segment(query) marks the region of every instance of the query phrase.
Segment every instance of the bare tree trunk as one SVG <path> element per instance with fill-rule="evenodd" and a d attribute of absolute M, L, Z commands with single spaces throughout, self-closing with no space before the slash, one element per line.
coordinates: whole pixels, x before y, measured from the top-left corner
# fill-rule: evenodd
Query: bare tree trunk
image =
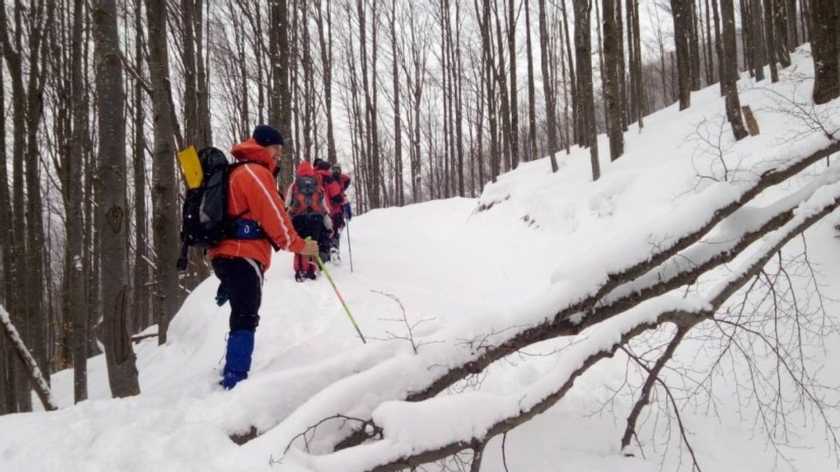
<path fill-rule="evenodd" d="M 673 15 L 679 86 L 679 92 L 680 110 L 684 110 L 690 107 L 692 83 L 691 74 L 691 49 L 690 42 L 691 20 L 691 5 L 690 0 L 671 0 L 671 4 Z"/>
<path fill-rule="evenodd" d="M 200 39 L 203 35 L 203 26 L 201 19 L 202 0 L 181 0 L 181 60 L 184 70 L 184 93 L 183 97 L 184 135 L 186 142 L 200 149 L 210 145 L 210 132 L 207 102 L 207 93 L 203 68 L 204 59 L 200 53 Z M 189 264 L 186 275 L 181 281 L 187 290 L 192 290 L 210 275 L 210 268 L 204 257 L 203 251 L 191 249 L 189 255 Z M 259 46 L 256 50 L 258 67 L 261 63 L 261 56 Z M 259 82 L 260 101 L 262 104 L 262 81 Z M 247 112 L 247 92 L 244 102 Z M 259 23 L 255 26 L 259 29 Z"/>
<path fill-rule="evenodd" d="M 334 135 L 332 112 L 332 48 L 333 44 L 332 39 L 332 25 L 331 4 L 330 0 L 326 2 L 326 18 L 324 15 L 323 1 L 317 0 L 314 5 L 321 55 L 323 85 L 324 91 L 324 104 L 327 124 L 327 160 L 332 163 L 337 163 L 336 147 Z"/>
<path fill-rule="evenodd" d="M 791 24 L 795 26 L 795 16 L 789 19 L 787 11 L 788 7 L 788 0 L 771 0 L 774 4 L 773 27 L 775 29 L 776 40 L 774 45 L 776 58 L 784 69 L 791 65 L 790 52 L 789 46 L 791 32 L 789 28 Z"/>
<path fill-rule="evenodd" d="M 533 62 L 531 24 L 529 2 L 524 2 L 525 10 L 526 36 L 526 45 L 528 80 L 528 103 L 529 111 L 528 152 L 525 160 L 532 160 L 540 158 L 537 147 L 536 134 L 537 130 L 536 126 L 535 93 L 535 82 Z M 556 129 L 552 131 L 555 133 L 555 143 L 556 141 Z"/>
<path fill-rule="evenodd" d="M 394 97 L 393 103 L 394 111 L 394 179 L 395 204 L 398 206 L 404 205 L 404 191 L 402 185 L 403 181 L 402 162 L 402 139 L 400 97 L 400 84 L 398 62 L 400 53 L 398 49 L 396 30 L 396 18 L 397 12 L 396 0 L 391 0 L 391 6 L 390 29 L 391 36 L 392 60 L 392 85 Z"/>
<path fill-rule="evenodd" d="M 554 80 L 551 76 L 551 70 L 548 65 L 548 48 L 549 44 L 548 27 L 548 22 L 545 15 L 545 0 L 539 0 L 540 14 L 540 68 L 542 71 L 543 95 L 545 98 L 545 119 L 546 133 L 548 136 L 548 147 L 547 151 L 551 162 L 551 172 L 557 172 L 558 168 L 557 163 L 557 158 L 554 154 L 558 150 L 557 141 L 557 119 L 555 103 L 554 84 Z M 561 57 L 564 52 L 560 51 Z"/>
<path fill-rule="evenodd" d="M 764 0 L 764 14 L 766 36 L 767 44 L 766 43 L 768 62 L 770 67 L 771 77 L 771 82 L 776 83 L 779 79 L 776 54 L 777 53 L 776 44 L 777 39 L 774 29 L 774 19 L 775 13 L 773 0 Z"/>
<path fill-rule="evenodd" d="M 741 23 L 741 39 L 743 55 L 743 68 L 749 72 L 750 76 L 754 76 L 754 70 L 752 65 L 753 59 L 753 54 L 751 54 L 752 40 L 752 21 L 747 20 L 751 16 L 749 0 L 739 0 L 740 8 L 740 15 L 743 21 Z"/>
<path fill-rule="evenodd" d="M 701 89 L 701 79 L 702 73 L 699 34 L 698 33 L 699 28 L 697 18 L 697 9 L 695 0 L 683 0 L 687 2 L 685 6 L 687 13 L 687 21 L 691 59 L 690 63 L 691 75 L 691 90 L 696 91 Z"/>
<path fill-rule="evenodd" d="M 569 82 L 571 91 L 570 94 L 571 100 L 572 118 L 574 125 L 573 129 L 574 143 L 579 144 L 583 144 L 584 140 L 582 136 L 583 132 L 582 123 L 583 125 L 583 113 L 581 113 L 581 108 L 579 104 L 579 95 L 577 92 L 578 84 L 577 80 L 576 67 L 573 57 L 573 50 L 574 46 L 570 36 L 570 32 L 566 0 L 560 2 L 563 21 L 563 31 L 566 47 L 567 61 Z M 567 152 L 569 151 L 567 142 Z"/>
<path fill-rule="evenodd" d="M 34 358 L 25 344 L 12 322 L 10 316 L 4 307 L 0 304 L 0 324 L 2 324 L 5 335 L 21 361 L 26 365 L 27 374 L 35 388 L 36 393 L 47 411 L 53 411 L 58 409 L 50 391 L 49 384 Z"/>
<path fill-rule="evenodd" d="M 52 23 L 55 4 L 48 4 L 45 19 L 44 2 L 38 2 L 28 8 L 28 22 L 31 29 L 28 40 L 28 51 L 27 90 L 25 94 L 26 108 L 26 121 L 20 125 L 25 126 L 26 134 L 25 144 L 26 226 L 26 246 L 25 255 L 26 267 L 24 292 L 26 312 L 30 330 L 27 338 L 34 355 L 42 371 L 49 372 L 47 345 L 49 312 L 44 308 L 44 250 L 45 236 L 43 227 L 39 160 L 41 155 L 38 136 L 43 110 L 43 93 L 46 73 L 41 54 L 45 32 L 42 25 Z M 18 47 L 19 60 L 21 54 Z M 16 2 L 17 9 L 20 2 Z"/>
<path fill-rule="evenodd" d="M 711 6 L 713 13 L 715 33 L 715 47 L 718 58 L 718 74 L 720 78 L 720 88 L 721 96 L 725 96 L 726 92 L 724 85 L 725 81 L 724 77 L 728 69 L 724 61 L 726 56 L 725 55 L 723 47 L 723 41 L 721 37 L 721 30 L 718 0 L 711 0 L 712 2 Z M 737 56 L 737 50 L 734 58 L 735 62 L 736 76 L 738 71 Z M 736 41 L 736 49 L 737 47 L 737 39 Z"/>
<path fill-rule="evenodd" d="M 797 0 L 782 0 L 785 4 L 786 9 L 784 21 L 787 26 L 787 51 L 794 51 L 799 44 L 800 44 L 799 31 L 797 23 L 798 19 L 797 10 Z"/>
<path fill-rule="evenodd" d="M 606 76 L 604 60 L 604 44 L 602 30 L 602 20 L 600 12 L 599 1 L 597 0 L 592 0 L 595 10 L 596 36 L 595 40 L 598 47 L 598 68 L 599 66 L 598 72 L 602 82 L 602 95 L 606 93 Z M 603 114 L 606 128 L 607 114 L 608 116 L 607 104 L 606 100 L 602 98 L 601 103 L 603 107 Z M 597 126 L 597 112 L 596 114 L 596 128 Z"/>
<path fill-rule="evenodd" d="M 449 44 L 451 43 L 451 27 L 449 15 L 449 0 L 440 0 L 438 13 L 441 32 L 440 51 L 441 84 L 442 98 L 443 102 L 442 106 L 443 124 L 442 134 L 443 138 L 443 176 L 441 180 L 443 189 L 443 196 L 447 198 L 451 196 L 450 189 L 450 163 L 453 149 L 452 144 L 453 129 L 452 108 L 452 92 L 450 70 Z"/>
<path fill-rule="evenodd" d="M 71 339 L 74 374 L 74 402 L 78 403 L 87 399 L 87 373 L 88 311 L 85 286 L 85 275 L 82 262 L 83 254 L 82 245 L 83 241 L 82 190 L 78 183 L 82 181 L 82 169 L 85 138 L 88 132 L 88 115 L 89 111 L 85 84 L 82 73 L 82 30 L 87 21 L 82 0 L 74 0 L 74 17 L 72 49 L 73 117 L 73 134 L 69 158 L 66 162 L 68 179 L 67 185 L 68 203 L 66 222 L 67 228 L 66 232 L 67 242 L 66 258 L 67 294 L 67 319 L 72 323 Z"/>
<path fill-rule="evenodd" d="M 205 33 L 204 10 L 209 8 L 210 3 L 205 3 L 205 0 L 194 0 L 196 6 L 194 12 L 194 27 L 196 50 L 196 82 L 198 107 L 197 114 L 198 121 L 196 125 L 198 130 L 197 141 L 206 145 L 213 143 L 213 138 L 209 105 L 209 82 L 207 62 L 209 61 L 209 54 L 206 53 L 205 42 Z M 137 15 L 140 16 L 139 9 Z"/>
<path fill-rule="evenodd" d="M 812 34 L 812 46 L 815 68 L 815 80 L 813 96 L 815 104 L 822 104 L 840 97 L 840 63 L 837 38 L 840 33 L 840 10 L 835 0 L 811 0 Z"/>
<path fill-rule="evenodd" d="M 513 132 L 511 118 L 510 98 L 508 89 L 504 53 L 505 49 L 504 46 L 505 38 L 502 33 L 501 25 L 501 21 L 495 0 L 494 1 L 494 11 L 497 53 L 498 57 L 498 67 L 493 60 L 494 74 L 500 95 L 500 107 L 499 111 L 501 115 L 502 127 L 502 142 L 503 152 L 505 157 L 506 169 L 512 168 L 514 150 L 512 145 L 513 143 Z"/>
<path fill-rule="evenodd" d="M 149 266 L 147 262 L 149 255 L 147 248 L 149 242 L 147 226 L 145 150 L 146 146 L 145 129 L 145 113 L 143 103 L 143 93 L 139 77 L 134 83 L 134 115 L 133 170 L 134 196 L 135 244 L 133 272 L 132 325 L 132 332 L 138 332 L 146 328 L 150 323 L 149 289 Z M 142 0 L 135 0 L 135 6 L 137 13 L 135 17 L 135 62 L 138 73 L 143 73 L 143 45 L 144 44 L 142 18 Z"/>
<path fill-rule="evenodd" d="M 583 129 L 586 134 L 584 144 L 590 145 L 590 153 L 593 181 L 600 179 L 600 169 L 597 136 L 595 124 L 594 101 L 591 56 L 591 24 L 590 17 L 593 0 L 574 0 L 575 14 L 575 47 L 577 59 L 578 83 L 577 89 L 580 95 L 579 99 L 582 104 L 583 120 Z"/>
<path fill-rule="evenodd" d="M 160 344 L 166 343 L 169 321 L 178 310 L 178 281 L 172 265 L 178 256 L 177 185 L 175 173 L 173 144 L 174 126 L 170 105 L 171 96 L 167 36 L 166 4 L 164 0 L 147 0 L 147 13 L 149 33 L 149 71 L 151 80 L 154 123 L 153 181 L 152 190 L 153 212 L 153 230 L 156 257 L 154 310 L 159 332 L 158 340 Z"/>
<path fill-rule="evenodd" d="M 735 28 L 735 17 L 733 0 L 721 0 L 721 9 L 723 28 L 723 44 L 721 51 L 725 54 L 719 59 L 725 68 L 721 78 L 726 96 L 726 107 L 727 117 L 731 125 L 736 140 L 740 140 L 748 135 L 741 118 L 741 111 L 737 85 L 738 72 L 737 67 L 737 48 Z"/>
<path fill-rule="evenodd" d="M 705 43 L 707 79 L 707 84 L 711 84 L 715 82 L 714 69 L 714 57 L 715 51 L 713 47 L 713 38 L 711 30 L 711 13 L 709 0 L 705 0 Z"/>
<path fill-rule="evenodd" d="M 661 83 L 660 89 L 662 94 L 662 100 L 663 106 L 668 106 L 671 102 L 670 98 L 671 96 L 668 92 L 668 78 L 666 62 L 667 57 L 664 44 L 664 36 L 659 8 L 654 7 L 649 10 L 649 16 L 656 20 L 656 42 L 659 54 L 659 72 Z M 652 15 L 650 14 L 651 9 L 653 11 Z"/>
<path fill-rule="evenodd" d="M 135 358 L 127 328 L 127 303 L 128 293 L 127 251 L 123 243 L 128 222 L 124 189 L 126 185 L 125 176 L 126 171 L 125 128 L 124 114 L 125 102 L 117 26 L 116 0 L 100 0 L 93 9 L 95 50 L 97 59 L 96 83 L 98 94 L 99 159 L 101 163 L 102 193 L 97 200 L 99 214 L 103 217 L 98 226 L 102 237 L 102 257 L 107 263 L 102 266 L 102 288 L 104 312 L 104 340 L 109 382 L 112 394 L 117 398 L 140 394 Z"/>
<path fill-rule="evenodd" d="M 603 18 L 605 67 L 603 71 L 604 95 L 607 111 L 605 118 L 609 139 L 611 160 L 615 160 L 623 154 L 624 143 L 623 138 L 622 117 L 623 113 L 620 101 L 619 72 L 619 56 L 624 53 L 619 49 L 618 32 L 615 18 L 621 13 L 615 0 L 603 0 Z"/>
<path fill-rule="evenodd" d="M 86 285 L 86 301 L 89 308 L 87 329 L 88 333 L 88 341 L 87 348 L 88 356 L 101 354 L 98 343 L 99 334 L 97 332 L 102 312 L 100 274 L 100 239 L 95 223 L 97 219 L 93 200 L 100 191 L 98 169 L 97 164 L 94 158 L 92 137 L 90 133 L 85 137 L 83 150 L 84 156 L 84 169 L 85 173 L 83 207 L 85 219 L 83 249 L 84 269 Z M 91 83 L 90 76 L 89 57 L 90 45 L 92 38 L 91 28 L 85 28 L 83 42 L 83 82 L 87 84 Z M 86 16 L 90 16 L 91 5 L 85 1 Z"/>
<path fill-rule="evenodd" d="M 804 43 L 812 40 L 811 9 L 809 0 L 800 0 L 801 4 L 801 23 L 800 27 L 802 32 L 802 36 Z"/>
<path fill-rule="evenodd" d="M 22 269 L 26 266 L 26 228 L 24 186 L 24 160 L 26 141 L 25 127 L 26 121 L 26 93 L 23 83 L 21 49 L 21 16 L 22 4 L 16 0 L 15 5 L 15 42 L 14 47 L 9 37 L 9 31 L 5 8 L 0 8 L 0 20 L 2 27 L 3 52 L 9 72 L 12 89 L 13 123 L 13 182 L 12 195 L 14 199 L 12 204 L 14 227 L 12 254 L 15 269 L 12 279 L 23 281 L 27 278 Z M 31 411 L 30 383 L 25 371 L 25 365 L 18 361 L 15 365 L 15 376 L 16 396 L 18 401 L 17 412 Z M 17 303 L 11 307 L 17 312 L 13 321 L 18 327 L 24 340 L 29 339 L 29 318 L 21 304 Z M 20 294 L 20 298 L 25 299 L 26 294 Z M 18 301 L 16 296 L 14 301 Z"/>
<path fill-rule="evenodd" d="M 269 0 L 270 23 L 269 32 L 269 52 L 272 71 L 272 85 L 269 97 L 269 123 L 280 131 L 284 139 L 284 147 L 288 158 L 280 160 L 278 177 L 280 188 L 285 189 L 291 182 L 296 144 L 293 139 L 291 109 L 292 99 L 289 81 L 291 53 L 289 46 L 289 28 L 287 0 Z"/>
<path fill-rule="evenodd" d="M 454 144 L 457 157 L 457 171 L 458 195 L 462 197 L 466 196 L 465 189 L 464 166 L 463 106 L 464 108 L 463 89 L 463 78 L 464 74 L 462 61 L 461 44 L 461 33 L 462 29 L 461 6 L 461 2 L 455 2 L 455 37 L 454 42 L 450 42 L 450 54 L 453 67 L 451 71 L 451 79 L 454 89 L 454 107 L 455 129 Z"/>
<path fill-rule="evenodd" d="M 562 80 L 563 102 L 563 146 L 565 146 L 566 154 L 569 155 L 571 146 L 576 132 L 573 128 L 576 124 L 575 117 L 575 111 L 573 107 L 571 120 L 569 115 L 570 103 L 573 105 L 576 99 L 573 94 L 570 98 L 570 89 L 575 90 L 575 77 L 572 71 L 573 67 L 571 63 L 567 64 L 567 58 L 571 60 L 571 55 L 565 55 L 563 50 L 570 51 L 572 47 L 568 40 L 567 22 L 565 20 L 565 9 L 564 7 L 563 23 L 557 21 L 556 16 L 554 23 L 557 24 L 557 28 L 562 28 L 557 34 L 559 45 L 559 52 L 556 57 L 559 57 L 560 69 L 559 73 Z M 559 95 L 554 87 L 552 103 L 556 106 Z M 556 75 L 557 71 L 556 66 L 551 69 Z M 555 77 L 554 84 L 559 86 L 557 79 Z"/>
<path fill-rule="evenodd" d="M 752 25 L 751 32 L 753 66 L 755 70 L 755 75 L 756 81 L 763 81 L 765 77 L 764 72 L 764 67 L 767 63 L 766 50 L 766 40 L 763 28 L 763 15 L 762 0 L 750 0 L 750 17 Z"/>
<path fill-rule="evenodd" d="M 490 29 L 491 27 L 491 19 L 490 0 L 483 0 L 479 23 L 482 39 L 482 47 L 484 71 L 484 76 L 485 96 L 487 99 L 487 110 L 489 123 L 490 141 L 491 146 L 490 151 L 490 162 L 491 180 L 495 183 L 500 171 L 500 157 L 498 139 L 494 73 L 495 69 Z M 479 12 L 477 0 L 474 1 L 477 16 L 479 16 Z"/>
<path fill-rule="evenodd" d="M 627 131 L 628 121 L 629 121 L 627 101 L 627 86 L 626 82 L 627 76 L 627 65 L 624 54 L 625 48 L 624 32 L 625 28 L 622 16 L 622 0 L 615 0 L 616 4 L 616 15 L 615 19 L 616 25 L 616 32 L 617 50 L 619 51 L 618 58 L 617 76 L 619 87 L 619 102 L 621 110 L 620 122 L 622 131 Z M 632 25 L 627 24 L 627 31 L 632 30 Z M 633 50 L 633 45 L 628 43 L 627 48 Z M 631 74 L 632 72 L 632 63 L 631 65 Z"/>
<path fill-rule="evenodd" d="M 512 154 L 510 158 L 511 164 L 511 168 L 516 168 L 519 163 L 519 128 L 518 105 L 517 66 L 516 58 L 517 54 L 516 47 L 516 20 L 517 16 L 515 6 L 517 2 L 514 0 L 507 0 L 508 10 L 507 18 L 508 22 L 507 29 L 507 35 L 509 62 L 510 86 L 510 150 Z"/>
<path fill-rule="evenodd" d="M 637 115 L 634 117 L 638 120 L 638 124 L 640 131 L 644 126 L 644 122 L 643 118 L 648 112 L 646 91 L 643 81 L 643 77 L 641 39 L 641 34 L 639 14 L 639 0 L 633 0 L 632 10 L 633 30 L 633 48 L 635 52 L 632 68 L 632 73 L 635 77 L 633 84 L 635 99 L 637 103 Z"/>
<path fill-rule="evenodd" d="M 2 257 L 2 284 L 0 284 L 0 297 L 3 303 L 10 307 L 15 296 L 14 269 L 14 254 L 12 245 L 14 236 L 13 224 L 5 224 L 0 230 L 0 257 Z M 6 346 L 4 341 L 0 341 L 0 414 L 17 412 L 17 403 L 14 379 L 15 367 L 11 346 Z M 0 221 L 13 222 L 12 204 L 9 192 L 7 164 L 6 141 L 6 126 L 0 126 Z M 0 116 L 5 116 L 5 87 L 0 87 Z M 0 59 L 0 84 L 5 84 L 4 68 Z M 3 27 L 5 27 L 5 18 L 3 18 Z"/>

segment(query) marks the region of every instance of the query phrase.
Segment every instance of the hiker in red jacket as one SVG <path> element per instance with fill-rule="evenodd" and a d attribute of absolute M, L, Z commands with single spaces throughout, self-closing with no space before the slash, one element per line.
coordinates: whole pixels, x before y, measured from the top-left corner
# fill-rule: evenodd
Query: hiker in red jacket
<path fill-rule="evenodd" d="M 310 238 L 318 242 L 320 247 L 320 256 L 323 261 L 328 261 L 330 257 L 329 248 L 329 240 L 332 223 L 329 217 L 330 209 L 328 201 L 325 197 L 325 190 L 320 176 L 308 161 L 302 161 L 297 170 L 295 180 L 288 190 L 286 204 L 296 230 L 301 236 Z M 318 267 L 312 256 L 306 257 L 298 253 L 293 261 L 296 281 L 301 282 L 306 278 L 315 279 Z"/>
<path fill-rule="evenodd" d="M 350 184 L 350 177 L 341 173 L 341 169 L 339 165 L 331 165 L 327 162 L 316 158 L 315 164 L 316 172 L 321 176 L 325 191 L 325 195 L 330 207 L 330 211 L 329 215 L 332 222 L 332 232 L 330 240 L 330 250 L 331 256 L 337 259 L 339 258 L 339 246 L 341 230 L 345 227 L 345 221 L 351 218 L 350 206 L 345 193 Z"/>
<path fill-rule="evenodd" d="M 283 138 L 277 130 L 264 124 L 254 128 L 252 138 L 234 146 L 231 151 L 239 163 L 231 169 L 228 179 L 228 215 L 235 224 L 234 231 L 250 231 L 251 225 L 258 229 L 264 237 L 226 239 L 208 251 L 215 274 L 221 281 L 217 298 L 220 305 L 229 299 L 231 308 L 225 362 L 221 384 L 226 389 L 230 389 L 248 376 L 254 344 L 254 334 L 259 321 L 263 275 L 271 264 L 271 249 L 288 251 L 307 256 L 318 254 L 318 242 L 304 240 L 297 233 L 277 191 L 274 176 L 277 165 L 275 161 L 283 156 Z"/>

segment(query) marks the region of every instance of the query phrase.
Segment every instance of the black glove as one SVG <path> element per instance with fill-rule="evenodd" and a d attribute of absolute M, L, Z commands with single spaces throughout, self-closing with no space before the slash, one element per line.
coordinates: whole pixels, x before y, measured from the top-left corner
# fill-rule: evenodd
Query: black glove
<path fill-rule="evenodd" d="M 225 284 L 220 282 L 215 299 L 218 306 L 222 306 L 230 299 L 229 293 Z"/>

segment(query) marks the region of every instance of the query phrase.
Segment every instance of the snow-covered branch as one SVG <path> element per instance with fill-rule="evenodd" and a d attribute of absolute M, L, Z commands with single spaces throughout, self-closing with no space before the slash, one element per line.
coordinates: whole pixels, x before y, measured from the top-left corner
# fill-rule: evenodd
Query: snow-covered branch
<path fill-rule="evenodd" d="M 607 271 L 603 277 L 593 281 L 591 276 L 572 290 L 584 297 L 570 293 L 566 286 L 563 294 L 527 307 L 525 316 L 519 316 L 503 331 L 500 325 L 487 329 L 501 329 L 479 346 L 450 343 L 435 345 L 415 356 L 398 356 L 330 386 L 293 413 L 272 436 L 284 444 L 309 425 L 338 412 L 354 417 L 369 418 L 373 409 L 382 401 L 402 399 L 410 401 L 419 401 L 431 398 L 460 380 L 480 372 L 496 361 L 535 343 L 561 336 L 571 336 L 643 302 L 682 285 L 731 260 L 757 240 L 792 221 L 796 204 L 820 192 L 820 186 L 837 180 L 834 172 L 828 172 L 800 191 L 770 207 L 759 210 L 743 208 L 746 204 L 766 189 L 796 174 L 829 154 L 840 151 L 840 143 L 822 141 L 822 147 L 772 168 L 758 169 L 754 182 L 721 184 L 717 204 L 710 208 L 707 201 L 692 207 L 691 219 L 678 228 L 662 227 L 656 231 L 659 235 L 679 234 L 656 248 L 652 257 L 636 256 L 637 260 L 619 269 Z M 710 263 L 663 273 L 667 278 L 648 288 L 643 298 L 634 292 L 613 298 L 607 307 L 597 305 L 619 286 L 632 282 L 699 242 Z M 335 430 L 319 438 L 321 448 L 344 448 L 359 444 L 368 437 L 363 431 Z M 737 242 L 719 247 L 721 251 L 715 252 L 716 245 L 703 244 L 701 240 L 718 227 L 723 233 L 737 238 Z M 375 384 L 376 397 L 361 403 L 353 399 L 354 395 L 366 396 Z M 563 308 L 556 310 L 557 303 L 574 299 Z M 329 393 L 343 391 L 342 399 L 336 402 L 336 395 Z M 735 221 L 732 225 L 719 225 L 724 221 Z M 465 340 L 469 335 L 456 335 L 451 335 Z M 554 315 L 546 317 L 553 309 Z"/>
<path fill-rule="evenodd" d="M 2 324 L 4 331 L 22 362 L 28 367 L 27 371 L 33 383 L 35 390 L 45 409 L 49 411 L 57 410 L 58 408 L 52 396 L 49 386 L 35 360 L 12 323 L 10 315 L 2 305 L 0 305 L 0 324 Z"/>
<path fill-rule="evenodd" d="M 701 298 L 682 298 L 674 293 L 651 299 L 582 333 L 571 349 L 566 351 L 555 371 L 520 395 L 496 395 L 484 393 L 468 393 L 416 402 L 386 402 L 373 411 L 372 418 L 385 434 L 383 440 L 318 457 L 297 456 L 303 464 L 320 471 L 351 470 L 383 472 L 400 470 L 441 459 L 465 449 L 472 449 L 497 435 L 505 433 L 545 411 L 563 398 L 579 377 L 600 360 L 610 357 L 631 339 L 666 322 L 671 322 L 686 330 L 709 318 L 735 293 L 747 284 L 785 244 L 835 209 L 840 205 L 840 183 L 821 188 L 809 199 L 798 206 L 793 217 L 770 234 L 747 254 L 743 254 L 727 275 Z"/>

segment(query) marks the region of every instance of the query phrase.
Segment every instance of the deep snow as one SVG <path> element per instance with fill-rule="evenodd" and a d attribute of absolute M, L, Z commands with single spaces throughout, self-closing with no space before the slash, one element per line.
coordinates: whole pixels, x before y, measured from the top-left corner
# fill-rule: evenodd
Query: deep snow
<path fill-rule="evenodd" d="M 810 61 L 804 49 L 778 85 L 741 80 L 742 102 L 754 110 L 763 134 L 733 146 L 726 127 L 721 133 L 723 107 L 716 85 L 692 95 L 693 108 L 679 113 L 675 105 L 647 118 L 641 134 L 634 124 L 627 133 L 626 155 L 611 164 L 602 135 L 602 180 L 591 183 L 588 150 L 557 154 L 562 170 L 551 175 L 547 159 L 526 163 L 487 187 L 480 199 L 453 199 L 370 212 L 351 221 L 354 273 L 346 262 L 332 273 L 370 344 L 362 346 L 325 279 L 299 285 L 292 280 L 289 254 L 277 254 L 267 277 L 251 378 L 229 393 L 215 385 L 222 362 L 228 308 L 214 306 L 217 281 L 213 276 L 196 289 L 172 322 L 169 343 L 160 349 L 153 338 L 136 345 L 142 395 L 132 399 L 109 400 L 102 356 L 89 360 L 91 400 L 72 407 L 72 371 L 53 374 L 52 383 L 60 412 L 0 416 L 0 471 L 65 470 L 199 470 L 203 471 L 304 470 L 307 463 L 325 470 L 350 470 L 386 446 L 425 444 L 466 432 L 456 419 L 495 417 L 517 397 L 569 367 L 570 351 L 536 357 L 568 346 L 565 340 L 544 343 L 489 369 L 478 391 L 413 406 L 394 401 L 430 374 L 430 366 L 443 366 L 465 355 L 464 342 L 506 328 L 537 322 L 565 303 L 585 295 L 605 273 L 643 255 L 707 213 L 713 204 L 730 200 L 758 171 L 825 143 L 825 136 L 799 133 L 807 126 L 775 110 L 789 105 L 779 97 L 808 97 Z M 618 445 L 632 399 L 621 395 L 605 410 L 601 406 L 625 380 L 626 357 L 619 355 L 589 371 L 557 406 L 507 436 L 507 459 L 511 471 L 621 471 L 691 470 L 677 439 L 648 421 L 640 434 L 646 458 L 623 458 Z M 768 471 L 772 469 L 837 470 L 819 422 L 801 415 L 791 418 L 792 446 L 783 450 L 789 462 L 780 461 L 757 428 L 749 408 L 736 401 L 734 389 L 723 379 L 715 386 L 719 408 L 713 415 L 700 404 L 685 405 L 684 419 L 704 470 Z M 339 412 L 373 415 L 386 429 L 389 442 L 367 448 L 372 454 L 346 453 L 318 459 L 296 454 L 276 464 L 290 439 L 322 418 Z M 840 277 L 832 215 L 806 234 L 811 258 L 818 263 L 825 293 L 838 293 Z M 840 373 L 828 361 L 838 354 L 836 334 L 810 359 L 826 383 L 840 384 Z M 757 200 L 750 208 L 759 208 L 799 189 L 824 168 L 815 168 Z M 398 305 L 377 290 L 400 298 L 422 347 L 415 357 L 407 341 Z M 702 364 L 710 355 L 697 340 L 682 346 L 675 361 Z M 482 471 L 502 472 L 499 437 L 488 446 Z M 253 425 L 264 435 L 239 448 L 227 436 L 247 431 Z M 329 423 L 311 445 L 314 452 L 323 452 L 336 423 Z M 837 128 L 837 103 L 815 110 Z M 413 407 L 419 420 L 408 423 L 395 421 Z M 712 146 L 720 139 L 727 170 Z M 829 313 L 836 314 L 839 304 L 827 299 Z"/>

